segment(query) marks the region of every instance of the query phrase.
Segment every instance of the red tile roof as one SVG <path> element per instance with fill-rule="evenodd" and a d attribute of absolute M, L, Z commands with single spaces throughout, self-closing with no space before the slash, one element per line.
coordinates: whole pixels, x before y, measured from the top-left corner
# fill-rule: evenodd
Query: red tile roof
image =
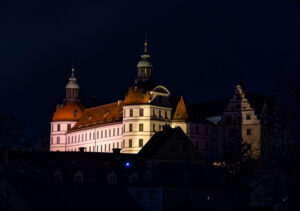
<path fill-rule="evenodd" d="M 112 123 L 121 122 L 122 121 L 123 113 L 123 108 L 122 110 L 123 102 L 118 101 L 120 102 L 116 102 L 86 109 L 84 111 L 81 118 L 79 120 L 72 128 L 71 131 L 85 129 L 91 127 L 95 127 L 101 125 L 103 125 Z"/>

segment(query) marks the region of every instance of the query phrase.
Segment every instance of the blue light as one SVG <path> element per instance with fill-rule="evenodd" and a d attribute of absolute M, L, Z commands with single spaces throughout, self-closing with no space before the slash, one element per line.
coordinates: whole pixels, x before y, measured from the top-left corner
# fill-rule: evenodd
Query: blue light
<path fill-rule="evenodd" d="M 128 161 L 125 162 L 125 167 L 129 168 L 131 165 L 132 164 Z"/>

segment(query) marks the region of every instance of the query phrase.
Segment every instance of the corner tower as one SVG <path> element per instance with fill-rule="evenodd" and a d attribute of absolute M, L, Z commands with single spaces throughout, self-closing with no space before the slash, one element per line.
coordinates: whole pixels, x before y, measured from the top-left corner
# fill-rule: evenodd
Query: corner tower
<path fill-rule="evenodd" d="M 66 135 L 67 131 L 71 129 L 80 118 L 84 109 L 84 108 L 79 97 L 79 90 L 80 88 L 77 82 L 75 75 L 75 69 L 76 68 L 72 67 L 72 73 L 67 84 L 65 88 L 66 90 L 66 96 L 62 104 L 57 105 L 56 110 L 53 115 L 51 123 L 50 140 L 50 151 L 65 151 L 66 139 Z"/>

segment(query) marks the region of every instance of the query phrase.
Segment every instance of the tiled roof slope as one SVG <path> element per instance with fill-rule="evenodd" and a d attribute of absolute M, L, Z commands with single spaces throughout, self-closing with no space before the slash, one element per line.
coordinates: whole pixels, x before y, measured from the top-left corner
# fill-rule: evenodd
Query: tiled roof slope
<path fill-rule="evenodd" d="M 123 103 L 121 102 L 115 102 L 113 103 L 112 103 L 86 109 L 84 111 L 81 118 L 79 120 L 72 128 L 71 131 L 83 129 L 90 127 L 93 127 L 122 121 L 123 114 L 123 110 L 122 109 Z"/>

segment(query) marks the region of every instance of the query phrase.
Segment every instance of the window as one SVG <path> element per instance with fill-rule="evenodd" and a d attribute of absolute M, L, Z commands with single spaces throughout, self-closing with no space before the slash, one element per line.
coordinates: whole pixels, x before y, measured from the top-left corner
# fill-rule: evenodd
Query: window
<path fill-rule="evenodd" d="M 153 117 L 156 117 L 156 113 L 154 108 L 153 111 Z"/>
<path fill-rule="evenodd" d="M 159 110 L 159 117 L 163 117 L 161 115 L 161 110 Z"/>
<path fill-rule="evenodd" d="M 119 128 L 117 128 L 117 137 L 119 134 Z"/>
<path fill-rule="evenodd" d="M 84 135 L 82 133 L 82 141 L 84 141 Z"/>
<path fill-rule="evenodd" d="M 60 124 L 58 124 L 57 127 L 57 131 L 60 131 Z"/>
<path fill-rule="evenodd" d="M 119 148 L 119 142 L 117 142 L 117 148 Z"/>
<path fill-rule="evenodd" d="M 132 132 L 132 124 L 129 124 L 129 132 Z"/>
<path fill-rule="evenodd" d="M 75 136 L 75 144 L 77 140 L 77 136 Z"/>
<path fill-rule="evenodd" d="M 123 140 L 122 147 L 123 148 L 125 148 L 125 140 Z"/>
<path fill-rule="evenodd" d="M 247 129 L 247 135 L 251 135 L 252 133 L 251 129 Z"/>
<path fill-rule="evenodd" d="M 68 132 L 71 128 L 71 124 L 68 124 L 67 127 Z"/>
<path fill-rule="evenodd" d="M 91 152 L 91 147 L 89 147 L 89 152 Z"/>
<path fill-rule="evenodd" d="M 199 134 L 199 126 L 196 126 L 195 128 L 196 134 Z"/>
<path fill-rule="evenodd" d="M 102 153 L 103 149 L 103 148 L 101 144 L 100 150 Z"/>
<path fill-rule="evenodd" d="M 57 144 L 60 144 L 60 137 L 57 137 Z"/>
<path fill-rule="evenodd" d="M 140 116 L 144 116 L 144 110 L 143 109 L 139 109 L 139 114 Z"/>
<path fill-rule="evenodd" d="M 251 118 L 251 115 L 247 115 L 246 118 L 248 120 L 252 119 Z"/>
<path fill-rule="evenodd" d="M 111 135 L 111 129 L 109 129 L 109 138 Z"/>
<path fill-rule="evenodd" d="M 161 127 L 162 128 L 160 124 L 159 126 L 159 131 L 161 131 Z"/>
<path fill-rule="evenodd" d="M 125 125 L 123 125 L 123 132 L 125 132 Z"/>
<path fill-rule="evenodd" d="M 101 131 L 101 138 L 103 138 L 103 131 Z"/>
<path fill-rule="evenodd" d="M 53 144 L 53 137 L 51 137 L 51 144 Z"/>
<path fill-rule="evenodd" d="M 71 138 L 71 142 L 73 143 L 73 135 Z"/>
<path fill-rule="evenodd" d="M 105 139 L 107 136 L 107 130 L 105 130 Z"/>
<path fill-rule="evenodd" d="M 99 131 L 97 131 L 97 139 L 99 139 Z"/>
<path fill-rule="evenodd" d="M 106 152 L 106 143 L 104 146 L 104 152 Z"/>
<path fill-rule="evenodd" d="M 99 146 L 97 144 L 97 152 L 99 152 Z"/>
<path fill-rule="evenodd" d="M 95 150 L 95 146 L 93 146 L 93 153 Z"/>
<path fill-rule="evenodd" d="M 115 143 L 113 143 L 113 150 L 115 147 Z"/>
<path fill-rule="evenodd" d="M 153 129 L 154 133 L 156 130 L 156 126 L 157 125 L 153 124 Z"/>
<path fill-rule="evenodd" d="M 133 109 L 130 109 L 130 117 L 133 117 Z"/>
<path fill-rule="evenodd" d="M 115 136 L 115 127 L 113 130 L 113 136 Z"/>
<path fill-rule="evenodd" d="M 139 124 L 139 131 L 143 131 L 143 124 Z"/>
<path fill-rule="evenodd" d="M 97 138 L 96 137 L 96 132 L 93 132 L 93 139 Z"/>
<path fill-rule="evenodd" d="M 77 115 L 77 110 L 75 110 L 73 115 L 74 115 L 75 118 Z"/>
<path fill-rule="evenodd" d="M 132 139 L 129 139 L 129 147 L 132 147 Z"/>
<path fill-rule="evenodd" d="M 89 134 L 89 140 L 91 140 L 91 131 Z"/>
<path fill-rule="evenodd" d="M 168 118 L 168 114 L 166 110 L 165 113 L 165 118 Z"/>
<path fill-rule="evenodd" d="M 209 130 L 207 126 L 205 129 L 205 135 L 208 136 L 209 132 Z"/>
<path fill-rule="evenodd" d="M 85 139 L 87 142 L 87 132 L 85 135 Z"/>
<path fill-rule="evenodd" d="M 208 142 L 206 140 L 205 145 L 205 151 L 208 151 Z"/>
<path fill-rule="evenodd" d="M 139 139 L 139 147 L 143 147 L 143 139 Z"/>
<path fill-rule="evenodd" d="M 111 145 L 109 143 L 108 147 L 109 145 L 108 151 L 112 150 L 111 149 Z"/>
<path fill-rule="evenodd" d="M 78 135 L 78 142 L 80 142 L 80 135 Z"/>

